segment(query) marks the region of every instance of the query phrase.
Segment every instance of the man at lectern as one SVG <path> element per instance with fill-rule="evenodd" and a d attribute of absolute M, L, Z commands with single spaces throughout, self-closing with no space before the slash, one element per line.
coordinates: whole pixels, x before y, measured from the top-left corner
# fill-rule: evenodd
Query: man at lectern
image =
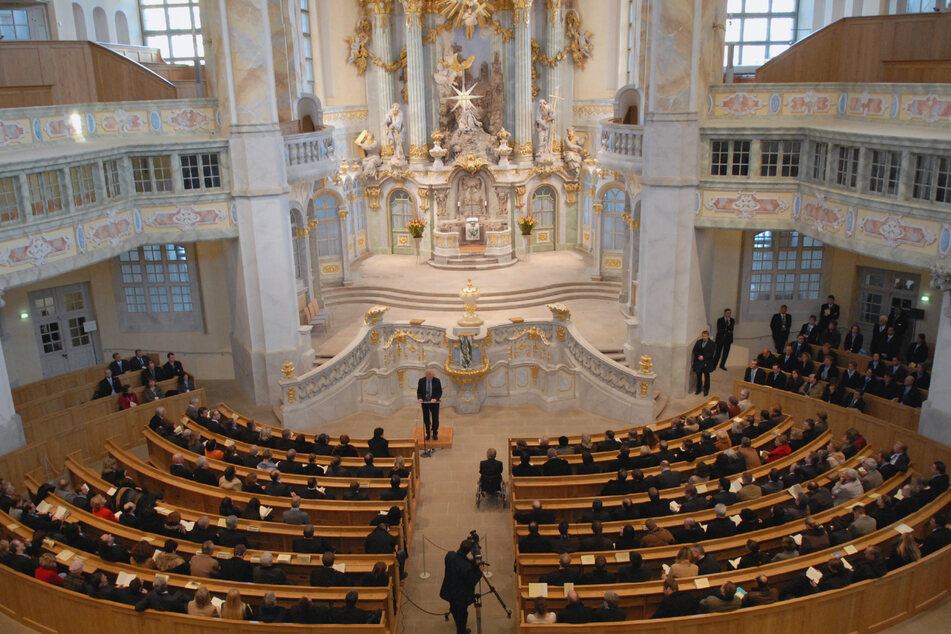
<path fill-rule="evenodd" d="M 417 398 L 422 408 L 422 412 L 425 429 L 425 439 L 429 441 L 431 433 L 433 439 L 438 439 L 439 417 L 439 404 L 442 394 L 442 389 L 440 380 L 436 378 L 431 370 L 427 370 L 424 377 L 419 379 L 417 390 Z"/>

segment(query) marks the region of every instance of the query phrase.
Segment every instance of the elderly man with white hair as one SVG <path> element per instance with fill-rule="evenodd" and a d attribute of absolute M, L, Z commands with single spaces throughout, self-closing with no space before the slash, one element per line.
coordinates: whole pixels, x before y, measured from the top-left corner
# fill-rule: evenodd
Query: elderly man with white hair
<path fill-rule="evenodd" d="M 739 399 L 738 406 L 740 409 L 740 411 L 744 411 L 752 407 L 752 403 L 750 399 L 750 395 L 749 390 L 744 388 L 739 391 Z"/>
<path fill-rule="evenodd" d="M 842 504 L 852 499 L 862 495 L 864 491 L 858 473 L 855 469 L 846 469 L 841 472 L 839 481 L 833 486 L 832 491 L 833 501 L 834 505 Z"/>
<path fill-rule="evenodd" d="M 876 459 L 871 457 L 864 460 L 862 466 L 862 473 L 860 478 L 864 491 L 868 491 L 876 488 L 882 484 L 883 480 L 882 474 L 878 469 L 878 463 Z"/>

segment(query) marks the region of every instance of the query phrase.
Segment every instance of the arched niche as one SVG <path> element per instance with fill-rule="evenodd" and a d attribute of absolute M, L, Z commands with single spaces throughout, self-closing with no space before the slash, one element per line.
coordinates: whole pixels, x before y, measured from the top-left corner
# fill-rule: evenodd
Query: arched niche
<path fill-rule="evenodd" d="M 310 132 L 323 128 L 322 111 L 321 103 L 315 95 L 303 95 L 298 102 L 298 114 L 300 121 L 300 126 L 301 132 Z"/>
<path fill-rule="evenodd" d="M 642 125 L 642 98 L 640 90 L 633 85 L 627 85 L 617 90 L 614 102 L 614 122 L 630 125 Z"/>

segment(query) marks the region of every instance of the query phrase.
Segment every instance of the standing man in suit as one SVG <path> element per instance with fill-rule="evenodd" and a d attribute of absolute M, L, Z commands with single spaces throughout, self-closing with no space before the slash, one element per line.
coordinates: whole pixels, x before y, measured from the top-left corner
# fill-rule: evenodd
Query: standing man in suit
<path fill-rule="evenodd" d="M 819 326 L 820 332 L 825 330 L 830 322 L 839 320 L 840 306 L 836 304 L 834 295 L 830 294 L 827 298 L 827 302 L 820 307 L 820 313 Z"/>
<path fill-rule="evenodd" d="M 145 369 L 150 361 L 148 356 L 143 354 L 141 349 L 136 349 L 133 357 L 129 359 L 129 371 L 140 371 Z"/>
<path fill-rule="evenodd" d="M 879 351 L 882 357 L 882 358 L 889 359 L 899 356 L 901 343 L 900 338 L 894 326 L 888 326 L 886 335 L 885 336 L 881 343 L 881 348 Z"/>
<path fill-rule="evenodd" d="M 113 376 L 117 377 L 125 372 L 130 370 L 130 363 L 122 359 L 120 353 L 117 352 L 112 355 L 113 360 L 110 364 L 109 368 L 111 371 Z"/>
<path fill-rule="evenodd" d="M 906 362 L 910 365 L 912 364 L 919 365 L 923 363 L 927 360 L 929 352 L 928 346 L 926 342 L 926 337 L 924 333 L 919 333 L 917 336 L 916 342 L 909 347 L 906 357 Z"/>
<path fill-rule="evenodd" d="M 805 337 L 805 343 L 817 344 L 818 342 L 820 330 L 816 320 L 816 315 L 810 315 L 808 322 L 802 325 L 799 334 Z"/>
<path fill-rule="evenodd" d="M 419 379 L 417 390 L 417 400 L 421 405 L 425 431 L 425 439 L 429 440 L 432 433 L 433 439 L 438 439 L 439 417 L 439 404 L 442 394 L 441 383 L 431 370 L 427 370 L 424 377 Z"/>
<path fill-rule="evenodd" d="M 791 315 L 787 314 L 787 305 L 782 305 L 778 313 L 774 314 L 772 317 L 770 326 L 774 342 L 774 346 L 777 354 L 781 353 L 784 349 L 785 345 L 789 338 L 791 327 Z"/>
<path fill-rule="evenodd" d="M 730 350 L 734 335 L 735 319 L 732 318 L 732 313 L 731 309 L 725 309 L 722 317 L 717 320 L 716 347 L 716 351 L 713 362 L 714 368 L 718 362 L 721 369 L 726 370 L 726 363 Z"/>
<path fill-rule="evenodd" d="M 883 315 L 879 317 L 879 323 L 873 330 L 869 352 L 869 354 L 882 353 L 882 345 L 887 335 L 888 327 L 888 317 Z"/>
<path fill-rule="evenodd" d="M 457 634 L 465 634 L 469 631 L 466 626 L 468 617 L 468 606 L 475 601 L 475 588 L 481 578 L 482 573 L 471 554 L 474 545 L 471 540 L 467 539 L 460 544 L 458 551 L 448 552 L 444 559 L 445 573 L 439 596 L 450 604 L 450 612 L 455 622 Z"/>
<path fill-rule="evenodd" d="M 863 340 L 863 336 L 858 325 L 853 325 L 850 332 L 845 337 L 842 345 L 842 349 L 853 353 L 859 353 L 862 347 Z"/>
<path fill-rule="evenodd" d="M 702 390 L 706 396 L 709 392 L 710 384 L 710 371 L 715 367 L 716 361 L 715 357 L 717 346 L 710 340 L 709 331 L 705 330 L 701 332 L 701 337 L 695 344 L 692 351 L 692 368 L 696 375 L 696 389 L 695 394 L 700 394 Z"/>

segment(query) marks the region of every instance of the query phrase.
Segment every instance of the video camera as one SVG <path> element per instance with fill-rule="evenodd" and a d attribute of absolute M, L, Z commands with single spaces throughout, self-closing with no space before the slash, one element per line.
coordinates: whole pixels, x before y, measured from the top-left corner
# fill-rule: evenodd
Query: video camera
<path fill-rule="evenodd" d="M 480 537 L 476 530 L 471 530 L 468 538 L 472 544 L 471 553 L 472 553 L 474 562 L 478 565 L 483 565 L 483 559 L 480 541 Z"/>

